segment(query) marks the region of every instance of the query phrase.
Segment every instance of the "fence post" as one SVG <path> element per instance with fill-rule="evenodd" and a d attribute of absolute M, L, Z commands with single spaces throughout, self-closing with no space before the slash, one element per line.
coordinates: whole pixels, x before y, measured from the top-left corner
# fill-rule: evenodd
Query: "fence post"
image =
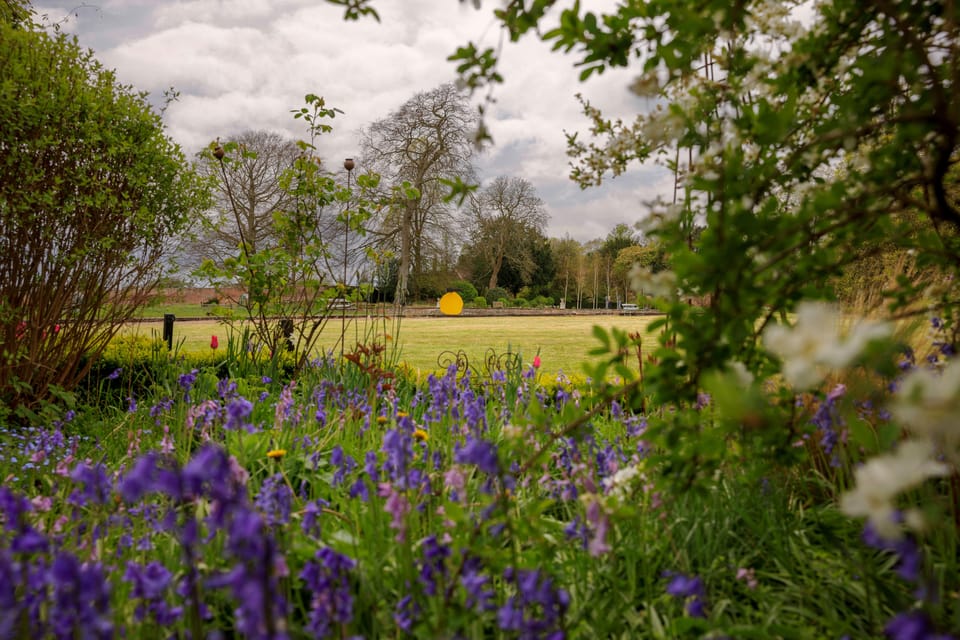
<path fill-rule="evenodd" d="M 288 318 L 283 318 L 280 323 L 280 326 L 282 334 L 285 339 L 285 343 L 287 351 L 293 351 L 295 347 L 292 338 L 293 330 L 294 328 L 292 319 Z"/>
<path fill-rule="evenodd" d="M 172 350 L 173 338 L 173 329 L 175 318 L 175 314 L 164 314 L 163 319 L 163 340 L 167 342 L 168 350 Z"/>

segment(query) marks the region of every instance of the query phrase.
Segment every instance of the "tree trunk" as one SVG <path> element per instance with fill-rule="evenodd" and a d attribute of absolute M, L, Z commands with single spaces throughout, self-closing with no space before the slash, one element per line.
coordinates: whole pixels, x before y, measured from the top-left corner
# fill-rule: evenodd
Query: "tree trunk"
<path fill-rule="evenodd" d="M 403 219 L 400 232 L 401 234 L 401 253 L 397 286 L 395 293 L 395 305 L 400 307 L 405 306 L 406 302 L 408 287 L 408 278 L 410 269 L 411 253 L 411 232 L 412 206 L 409 202 L 404 206 Z"/>
<path fill-rule="evenodd" d="M 503 252 L 498 252 L 494 259 L 491 269 L 491 275 L 488 284 L 488 290 L 498 287 L 497 286 L 499 270 L 501 269 L 504 257 Z"/>

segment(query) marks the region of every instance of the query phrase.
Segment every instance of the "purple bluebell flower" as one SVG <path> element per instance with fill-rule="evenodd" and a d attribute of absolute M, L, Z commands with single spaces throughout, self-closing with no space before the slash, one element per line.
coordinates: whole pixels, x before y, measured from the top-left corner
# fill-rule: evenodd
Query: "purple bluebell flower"
<path fill-rule="evenodd" d="M 564 638 L 563 619 L 570 603 L 569 595 L 564 589 L 555 587 L 551 578 L 538 570 L 517 570 L 509 566 L 503 573 L 505 581 L 514 583 L 518 592 L 509 598 L 497 611 L 498 626 L 504 631 L 516 631 L 521 638 Z"/>
<path fill-rule="evenodd" d="M 668 594 L 685 600 L 685 612 L 692 617 L 706 617 L 704 608 L 705 604 L 705 588 L 702 579 L 697 576 L 690 576 L 670 571 L 664 572 L 664 576 L 672 578 L 666 588 Z"/>
<path fill-rule="evenodd" d="M 236 397 L 229 402 L 226 411 L 226 420 L 224 428 L 228 430 L 232 430 L 243 429 L 249 431 L 252 426 L 249 421 L 249 417 L 252 413 L 253 409 L 253 404 L 248 400 L 242 397 Z"/>
<path fill-rule="evenodd" d="M 344 481 L 345 477 L 355 469 L 356 463 L 352 457 L 345 453 L 340 445 L 336 445 L 331 452 L 331 464 L 336 468 L 332 480 L 333 486 L 338 486 Z"/>
<path fill-rule="evenodd" d="M 60 638 L 75 637 L 113 639 L 114 632 L 110 609 L 110 596 L 109 581 L 101 565 L 96 562 L 81 563 L 74 555 L 62 551 L 54 559 L 50 567 L 49 580 L 53 593 L 49 614 L 50 621 L 54 635 Z"/>
<path fill-rule="evenodd" d="M 329 502 L 323 499 L 316 500 L 307 502 L 304 507 L 303 516 L 301 527 L 304 533 L 315 537 L 319 537 L 321 532 L 320 521 L 320 516 L 324 507 L 329 507 Z"/>
<path fill-rule="evenodd" d="M 431 535 L 422 541 L 422 559 L 420 563 L 419 579 L 427 595 L 437 595 L 437 580 L 447 577 L 446 560 L 450 555 L 450 550 L 448 546 L 438 542 L 436 536 Z"/>
<path fill-rule="evenodd" d="M 217 386 L 217 392 L 220 398 L 223 400 L 237 396 L 237 383 L 227 378 L 219 379 Z"/>
<path fill-rule="evenodd" d="M 496 475 L 499 469 L 499 465 L 496 446 L 482 439 L 476 438 L 472 436 L 468 436 L 464 445 L 455 447 L 454 461 L 461 464 L 471 464 L 475 465 L 484 473 L 491 475 Z"/>
<path fill-rule="evenodd" d="M 885 635 L 891 640 L 954 640 L 955 636 L 936 632 L 930 619 L 923 611 L 916 610 L 904 612 L 898 614 L 888 622 L 884 629 Z"/>
<path fill-rule="evenodd" d="M 400 600 L 397 605 L 393 617 L 398 627 L 405 632 L 410 632 L 419 616 L 420 612 L 420 608 L 409 594 Z"/>
<path fill-rule="evenodd" d="M 388 474 L 391 481 L 400 488 L 405 488 L 409 487 L 408 469 L 413 456 L 413 439 L 411 435 L 398 428 L 387 431 L 384 435 L 381 449 L 386 455 L 386 459 L 383 465 L 383 470 Z"/>
<path fill-rule="evenodd" d="M 589 529 L 585 523 L 577 516 L 564 527 L 564 533 L 567 539 L 573 541 L 577 541 L 580 548 L 586 550 L 588 545 L 589 535 Z"/>
<path fill-rule="evenodd" d="M 196 381 L 199 370 L 194 368 L 191 372 L 179 375 L 178 382 L 179 386 L 184 390 L 184 402 L 190 402 L 190 392 Z"/>
<path fill-rule="evenodd" d="M 311 604 L 310 619 L 306 629 L 313 637 L 320 638 L 330 637 L 333 631 L 333 624 L 345 624 L 351 622 L 353 615 L 353 597 L 349 577 L 356 564 L 354 560 L 327 547 L 318 551 L 315 556 L 315 560 L 307 561 L 300 575 L 311 594 Z"/>
<path fill-rule="evenodd" d="M 81 461 L 73 470 L 70 475 L 71 479 L 79 486 L 70 496 L 71 503 L 78 505 L 84 505 L 89 503 L 100 504 L 106 504 L 112 489 L 112 483 L 104 466 L 100 463 L 92 467 Z"/>
<path fill-rule="evenodd" d="M 277 473 L 265 479 L 256 498 L 255 504 L 265 516 L 267 524 L 272 526 L 285 524 L 289 521 L 291 512 L 293 493 L 287 484 L 282 474 Z"/>
<path fill-rule="evenodd" d="M 910 582 L 919 583 L 921 579 L 922 563 L 922 557 L 919 547 L 909 534 L 897 540 L 888 540 L 880 536 L 869 522 L 865 525 L 862 535 L 863 541 L 870 547 L 883 551 L 893 552 L 897 557 L 894 567 L 899 576 Z M 898 519 L 903 517 L 898 515 Z"/>
<path fill-rule="evenodd" d="M 122 372 L 122 367 L 119 367 L 114 370 L 107 376 L 106 377 L 107 380 L 117 380 Z"/>
<path fill-rule="evenodd" d="M 159 562 L 153 561 L 144 566 L 129 561 L 124 576 L 124 580 L 133 584 L 132 597 L 145 601 L 137 607 L 137 619 L 142 619 L 148 615 L 162 624 L 168 624 L 176 620 L 182 613 L 182 607 L 169 607 L 165 601 L 165 596 L 172 582 L 172 573 Z"/>
<path fill-rule="evenodd" d="M 489 588 L 490 577 L 482 573 L 482 563 L 480 559 L 474 556 L 469 556 L 464 559 L 460 577 L 460 582 L 466 593 L 466 606 L 479 612 L 495 610 L 493 590 Z"/>
<path fill-rule="evenodd" d="M 831 465 L 838 468 L 841 463 L 839 456 L 839 452 L 835 451 L 836 444 L 841 440 L 842 435 L 838 429 L 842 429 L 845 423 L 836 405 L 837 400 L 845 394 L 846 390 L 845 385 L 840 384 L 835 386 L 819 404 L 811 422 L 816 425 L 821 436 L 820 444 L 825 454 L 831 457 Z"/>

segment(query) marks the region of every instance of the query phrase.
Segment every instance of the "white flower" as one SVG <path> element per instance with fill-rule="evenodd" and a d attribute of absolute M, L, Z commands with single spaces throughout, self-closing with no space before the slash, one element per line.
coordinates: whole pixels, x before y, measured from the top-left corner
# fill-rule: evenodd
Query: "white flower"
<path fill-rule="evenodd" d="M 654 274 L 648 269 L 635 263 L 629 272 L 628 277 L 633 291 L 659 297 L 675 297 L 677 290 L 677 284 L 676 275 L 670 271 L 661 271 Z"/>
<path fill-rule="evenodd" d="M 909 440 L 902 442 L 895 452 L 872 458 L 855 470 L 855 488 L 841 496 L 840 508 L 845 514 L 856 517 L 865 516 L 879 535 L 886 539 L 898 539 L 903 535 L 895 515 L 896 511 L 895 498 L 902 492 L 915 487 L 932 477 L 947 475 L 951 472 L 948 466 L 932 459 L 934 449 L 931 441 Z"/>
<path fill-rule="evenodd" d="M 748 388 L 753 384 L 754 378 L 753 374 L 749 371 L 744 363 L 740 361 L 731 361 L 726 364 L 733 374 L 734 378 L 739 385 L 744 388 Z"/>
<path fill-rule="evenodd" d="M 632 486 L 634 479 L 642 476 L 637 466 L 631 465 L 618 470 L 617 472 L 603 481 L 604 486 L 608 495 L 618 498 L 623 498 L 625 494 Z"/>
<path fill-rule="evenodd" d="M 847 366 L 857 358 L 869 342 L 887 337 L 891 331 L 889 325 L 878 323 L 860 323 L 851 330 L 846 338 L 840 335 L 841 315 L 835 306 L 826 303 L 806 301 L 797 307 L 797 321 L 793 328 L 780 325 L 770 326 L 764 333 L 764 345 L 783 359 L 783 375 L 787 382 L 797 389 L 810 388 L 823 381 L 825 368 L 839 368 Z"/>
<path fill-rule="evenodd" d="M 916 434 L 934 439 L 946 445 L 949 453 L 956 453 L 955 449 L 960 440 L 960 363 L 954 360 L 947 363 L 941 371 L 924 368 L 915 369 L 906 375 L 890 407 L 891 413 L 895 419 Z"/>

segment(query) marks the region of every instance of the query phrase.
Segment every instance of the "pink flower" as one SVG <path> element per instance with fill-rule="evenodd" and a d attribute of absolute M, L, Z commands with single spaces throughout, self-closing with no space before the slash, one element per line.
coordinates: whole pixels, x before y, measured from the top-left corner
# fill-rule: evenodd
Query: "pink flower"
<path fill-rule="evenodd" d="M 536 355 L 533 360 L 532 366 L 536 369 L 538 369 L 541 365 L 541 359 L 539 355 Z"/>
<path fill-rule="evenodd" d="M 210 345 L 211 349 L 217 349 L 219 345 L 218 339 L 216 335 L 212 335 Z"/>

